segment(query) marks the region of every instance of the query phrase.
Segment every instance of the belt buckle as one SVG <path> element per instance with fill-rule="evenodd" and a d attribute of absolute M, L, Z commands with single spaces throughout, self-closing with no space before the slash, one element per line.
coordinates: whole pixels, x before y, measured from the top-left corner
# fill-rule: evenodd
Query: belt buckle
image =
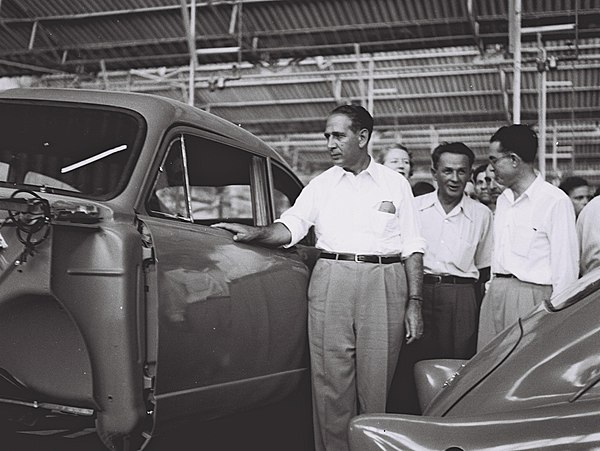
<path fill-rule="evenodd" d="M 443 276 L 441 275 L 436 275 L 438 274 L 432 276 L 434 277 L 436 281 L 435 283 L 440 284 L 441 284 L 443 280 Z"/>
<path fill-rule="evenodd" d="M 362 260 L 359 259 L 360 255 L 358 254 L 354 254 L 354 261 L 357 263 L 361 262 Z"/>

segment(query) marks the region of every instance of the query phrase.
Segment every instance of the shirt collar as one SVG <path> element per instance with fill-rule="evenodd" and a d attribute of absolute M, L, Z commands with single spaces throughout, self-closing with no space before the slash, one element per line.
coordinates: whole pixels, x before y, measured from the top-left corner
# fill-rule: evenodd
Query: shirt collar
<path fill-rule="evenodd" d="M 369 173 L 373 177 L 375 176 L 376 168 L 375 168 L 377 164 L 375 163 L 373 158 L 369 155 L 369 164 L 366 169 L 357 174 L 356 177 L 364 172 Z M 355 175 L 339 166 L 334 165 L 332 168 L 333 173 L 341 177 L 348 175 Z"/>
<path fill-rule="evenodd" d="M 523 193 L 516 199 L 514 197 L 514 192 L 510 189 L 505 189 L 502 194 L 511 202 L 509 203 L 514 203 L 521 199 L 528 198 L 534 198 L 542 185 L 544 184 L 544 180 L 540 174 L 537 174 L 535 179 Z"/>
<path fill-rule="evenodd" d="M 427 208 L 435 207 L 446 216 L 450 213 L 446 214 L 444 209 L 437 195 L 438 191 L 436 191 L 423 195 L 423 199 L 420 210 L 423 210 Z M 468 219 L 472 221 L 474 212 L 473 211 L 473 204 L 469 203 L 465 195 L 459 202 L 449 213 L 456 212 L 455 214 L 460 214 L 461 210 L 466 217 Z"/>

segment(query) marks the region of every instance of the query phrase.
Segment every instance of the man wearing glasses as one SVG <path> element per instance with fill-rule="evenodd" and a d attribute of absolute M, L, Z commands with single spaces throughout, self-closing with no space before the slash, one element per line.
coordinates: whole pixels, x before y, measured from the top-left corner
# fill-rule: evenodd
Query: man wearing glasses
<path fill-rule="evenodd" d="M 499 333 L 553 294 L 561 291 L 578 278 L 578 247 L 573 206 L 568 196 L 558 188 L 547 182 L 534 172 L 534 162 L 537 151 L 538 142 L 536 133 L 525 125 L 502 126 L 490 139 L 490 161 L 494 169 L 497 182 L 507 187 L 498 198 L 494 221 L 494 249 L 492 259 L 492 279 L 481 308 L 477 350 L 481 349 Z"/>

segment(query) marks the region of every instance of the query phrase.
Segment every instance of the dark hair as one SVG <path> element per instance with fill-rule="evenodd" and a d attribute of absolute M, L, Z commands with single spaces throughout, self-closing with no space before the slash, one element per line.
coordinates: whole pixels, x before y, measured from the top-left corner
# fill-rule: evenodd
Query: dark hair
<path fill-rule="evenodd" d="M 412 154 L 407 147 L 399 143 L 398 143 L 383 149 L 378 155 L 377 160 L 380 164 L 384 164 L 385 158 L 388 152 L 394 149 L 399 149 L 403 150 L 407 153 L 410 167 L 408 177 L 412 176 L 414 172 L 413 167 L 414 167 Z"/>
<path fill-rule="evenodd" d="M 490 142 L 500 142 L 502 152 L 511 152 L 516 154 L 524 161 L 528 163 L 533 163 L 537 153 L 538 143 L 538 139 L 537 135 L 529 126 L 520 124 L 515 124 L 508 126 L 504 126 L 498 129 L 490 139 Z"/>
<path fill-rule="evenodd" d="M 431 155 L 432 163 L 435 170 L 439 162 L 440 156 L 444 153 L 451 153 L 455 154 L 464 155 L 468 157 L 469 163 L 469 169 L 473 165 L 475 158 L 473 151 L 467 146 L 461 142 L 454 142 L 450 143 L 444 142 L 436 147 Z"/>
<path fill-rule="evenodd" d="M 477 179 L 477 177 L 481 172 L 485 173 L 488 165 L 488 163 L 485 163 L 480 165 L 475 168 L 472 175 L 472 179 L 473 183 L 475 183 Z"/>
<path fill-rule="evenodd" d="M 329 114 L 329 116 L 336 114 L 341 114 L 347 116 L 351 121 L 351 130 L 356 133 L 363 129 L 367 129 L 369 133 L 369 140 L 372 134 L 374 121 L 370 113 L 362 106 L 350 104 L 351 105 L 341 105 L 332 110 Z"/>
<path fill-rule="evenodd" d="M 565 192 L 569 196 L 570 192 L 576 188 L 583 186 L 589 186 L 589 184 L 584 178 L 576 176 L 566 177 L 566 179 L 560 183 L 559 188 Z"/>
<path fill-rule="evenodd" d="M 415 197 L 435 191 L 435 189 L 433 185 L 427 182 L 423 181 L 418 181 L 420 182 L 415 183 L 412 189 L 413 194 Z"/>

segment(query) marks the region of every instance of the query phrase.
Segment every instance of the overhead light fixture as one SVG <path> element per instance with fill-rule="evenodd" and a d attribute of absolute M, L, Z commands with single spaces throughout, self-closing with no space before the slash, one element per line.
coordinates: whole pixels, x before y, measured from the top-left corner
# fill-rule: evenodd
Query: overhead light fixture
<path fill-rule="evenodd" d="M 196 50 L 197 55 L 210 55 L 215 54 L 232 53 L 236 53 L 240 51 L 240 47 L 238 46 L 234 46 L 236 47 L 230 47 L 208 48 L 201 48 Z"/>
<path fill-rule="evenodd" d="M 567 23 L 565 24 L 561 24 L 551 25 L 532 27 L 524 27 L 520 30 L 522 34 L 540 33 L 554 32 L 571 30 L 575 29 L 575 23 Z"/>

